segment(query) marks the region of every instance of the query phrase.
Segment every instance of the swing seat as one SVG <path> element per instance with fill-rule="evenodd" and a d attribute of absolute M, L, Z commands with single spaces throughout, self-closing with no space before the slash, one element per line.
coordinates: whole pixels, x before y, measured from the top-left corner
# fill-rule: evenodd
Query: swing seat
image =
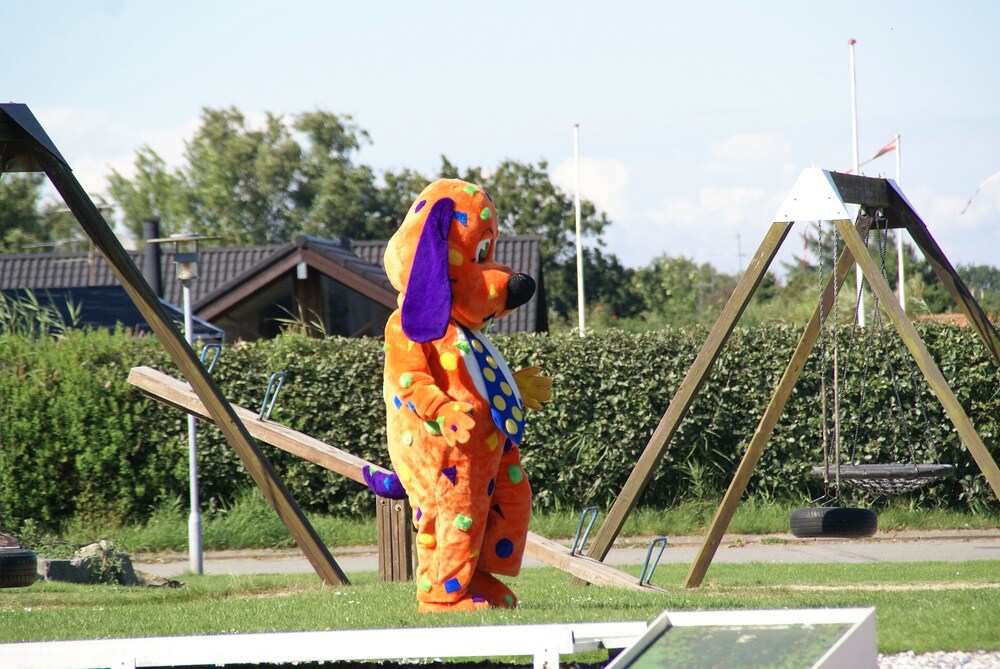
<path fill-rule="evenodd" d="M 869 509 L 845 507 L 815 507 L 795 509 L 790 516 L 790 528 L 793 535 L 799 538 L 836 538 L 853 539 L 871 537 L 877 532 L 877 513 Z"/>
<path fill-rule="evenodd" d="M 943 464 L 890 463 L 892 464 L 861 464 L 839 465 L 839 477 L 841 481 L 869 493 L 882 495 L 901 494 L 915 490 L 931 482 L 954 475 L 954 466 Z M 836 477 L 837 467 L 813 467 L 812 476 L 820 481 Z"/>

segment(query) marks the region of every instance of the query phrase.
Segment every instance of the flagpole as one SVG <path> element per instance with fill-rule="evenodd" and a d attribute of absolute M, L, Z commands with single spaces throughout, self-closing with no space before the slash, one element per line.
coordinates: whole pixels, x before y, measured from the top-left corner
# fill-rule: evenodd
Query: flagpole
<path fill-rule="evenodd" d="M 581 222 L 580 174 L 579 126 L 577 122 L 574 126 L 575 181 L 575 218 L 576 240 L 577 269 L 578 308 L 579 330 L 579 336 L 583 337 L 585 333 L 585 304 L 582 247 Z"/>
<path fill-rule="evenodd" d="M 852 38 L 848 40 L 850 57 L 851 96 L 852 118 L 852 140 L 853 174 L 859 175 L 858 133 L 856 87 L 856 76 L 854 46 L 857 41 Z M 863 328 L 866 322 L 865 315 L 865 307 L 862 293 L 863 285 L 863 274 L 860 265 L 856 263 L 856 293 L 858 308 L 858 325 Z"/>
<path fill-rule="evenodd" d="M 898 295 L 901 307 L 905 313 L 906 307 L 905 282 L 903 245 L 904 228 L 898 228 L 896 238 L 898 274 Z M 895 138 L 896 181 L 897 185 L 901 186 L 901 137 L 899 133 L 896 133 Z"/>

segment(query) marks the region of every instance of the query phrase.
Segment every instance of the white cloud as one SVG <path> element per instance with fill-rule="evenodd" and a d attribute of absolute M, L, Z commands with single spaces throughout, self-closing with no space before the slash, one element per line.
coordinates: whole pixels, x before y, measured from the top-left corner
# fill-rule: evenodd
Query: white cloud
<path fill-rule="evenodd" d="M 583 198 L 590 201 L 607 214 L 613 221 L 625 219 L 629 212 L 629 199 L 628 188 L 630 180 L 630 169 L 616 159 L 597 159 L 580 157 L 580 191 Z M 554 183 L 567 193 L 576 194 L 576 159 L 569 159 L 555 167 L 552 171 L 550 177 Z"/>
<path fill-rule="evenodd" d="M 200 125 L 200 119 L 194 118 L 180 125 L 171 127 L 152 127 L 131 125 L 117 121 L 105 112 L 84 108 L 50 107 L 35 111 L 37 118 L 69 165 L 85 190 L 91 193 L 105 192 L 107 178 L 113 169 L 127 175 L 132 174 L 136 153 L 141 146 L 147 145 L 159 154 L 171 168 L 178 166 L 182 160 L 185 140 L 189 139 Z"/>
<path fill-rule="evenodd" d="M 791 143 L 783 136 L 776 133 L 737 133 L 724 138 L 712 141 L 709 146 L 708 157 L 695 171 L 700 175 L 754 180 L 760 174 L 766 174 L 787 177 L 795 173 L 794 163 L 791 159 Z"/>

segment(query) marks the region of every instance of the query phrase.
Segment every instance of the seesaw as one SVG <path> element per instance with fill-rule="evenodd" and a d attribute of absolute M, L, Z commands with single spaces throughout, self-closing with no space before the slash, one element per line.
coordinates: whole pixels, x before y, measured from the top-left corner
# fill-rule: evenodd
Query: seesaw
<path fill-rule="evenodd" d="M 252 437 L 365 485 L 364 468 L 370 468 L 376 472 L 389 473 L 386 469 L 282 424 L 261 417 L 259 413 L 237 405 L 231 405 L 235 414 Z M 525 554 L 592 585 L 617 587 L 648 592 L 665 592 L 645 580 L 647 570 L 638 578 L 599 561 L 581 554 L 545 537 L 529 532 Z M 202 401 L 186 382 L 149 367 L 141 366 L 130 370 L 128 381 L 153 399 L 208 421 L 212 420 Z M 409 513 L 401 515 L 406 531 L 382 532 L 384 523 L 380 517 L 379 543 L 380 567 L 385 562 L 396 564 L 412 564 L 412 542 L 407 541 L 409 530 Z"/>

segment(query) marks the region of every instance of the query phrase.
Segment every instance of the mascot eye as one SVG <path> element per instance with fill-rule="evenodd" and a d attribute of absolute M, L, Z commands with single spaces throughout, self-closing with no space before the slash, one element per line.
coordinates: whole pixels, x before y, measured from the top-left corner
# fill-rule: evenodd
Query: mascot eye
<path fill-rule="evenodd" d="M 480 263 L 486 262 L 491 245 L 491 239 L 484 239 L 479 242 L 476 249 L 476 253 L 475 262 Z"/>

